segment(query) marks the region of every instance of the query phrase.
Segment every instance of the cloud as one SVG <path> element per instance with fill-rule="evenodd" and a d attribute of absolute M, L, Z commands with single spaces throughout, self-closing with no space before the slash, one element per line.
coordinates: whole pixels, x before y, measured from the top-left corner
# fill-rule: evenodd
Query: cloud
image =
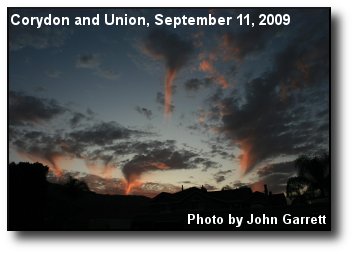
<path fill-rule="evenodd" d="M 59 104 L 56 100 L 52 99 L 38 97 L 29 95 L 23 92 L 9 91 L 9 121 L 10 125 L 17 126 L 34 125 L 40 125 L 51 121 L 60 116 L 64 116 L 69 117 L 69 123 L 71 127 L 75 127 L 79 126 L 81 122 L 92 120 L 94 116 L 94 112 L 89 109 L 84 113 L 78 112 Z M 39 87 L 35 89 L 38 91 L 43 91 L 43 88 Z"/>
<path fill-rule="evenodd" d="M 94 70 L 98 68 L 101 64 L 100 56 L 97 54 L 88 53 L 88 54 L 79 54 L 76 60 L 76 66 L 77 68 L 94 69 Z"/>
<path fill-rule="evenodd" d="M 223 171 L 222 170 L 218 171 L 218 172 L 214 174 L 214 178 L 217 184 L 218 183 L 222 182 L 227 179 L 224 177 L 228 174 L 229 174 L 233 171 L 229 170 L 227 170 Z"/>
<path fill-rule="evenodd" d="M 162 29 L 154 29 L 148 33 L 147 37 L 143 40 L 143 50 L 149 55 L 155 59 L 160 60 L 164 62 L 166 66 L 165 85 L 164 104 L 165 108 L 165 116 L 169 116 L 171 114 L 172 96 L 172 92 L 173 82 L 176 77 L 178 71 L 187 63 L 191 56 L 194 50 L 193 43 L 189 41 L 181 39 L 178 35 Z"/>
<path fill-rule="evenodd" d="M 203 157 L 198 157 L 196 158 L 195 158 L 193 162 L 196 164 L 198 164 L 202 166 L 203 166 L 203 171 L 205 171 L 210 168 L 216 168 L 220 167 L 220 164 L 218 163 Z"/>
<path fill-rule="evenodd" d="M 178 183 L 185 184 L 193 184 L 191 183 L 193 182 L 189 181 L 185 180 L 187 181 L 181 181 Z"/>
<path fill-rule="evenodd" d="M 62 177 L 58 178 L 52 175 L 53 174 L 48 174 L 47 178 L 49 182 L 62 184 L 67 182 L 70 177 L 77 179 L 86 183 L 90 190 L 96 193 L 106 195 L 124 195 L 125 183 L 124 179 L 116 178 L 115 177 L 111 178 L 106 178 L 99 176 L 95 174 L 87 174 L 79 172 L 74 172 L 66 170 L 63 170 L 63 174 Z"/>
<path fill-rule="evenodd" d="M 209 53 L 207 54 L 201 54 L 200 59 L 201 57 L 201 60 L 199 66 L 199 70 L 206 73 L 210 74 L 212 79 L 222 88 L 225 89 L 229 87 L 230 86 L 228 82 L 224 76 L 215 68 L 215 63 L 218 59 L 218 56 L 214 53 Z"/>
<path fill-rule="evenodd" d="M 92 174 L 86 174 L 82 176 L 76 176 L 74 177 L 85 182 L 86 182 L 90 190 L 100 194 L 117 195 L 124 195 L 126 192 L 126 182 L 124 179 L 114 178 L 103 178 L 99 176 Z M 180 191 L 181 186 L 176 186 L 172 184 L 164 183 L 146 182 L 132 189 L 130 193 L 132 195 L 143 195 L 149 197 L 153 197 L 162 192 L 173 193 Z"/>
<path fill-rule="evenodd" d="M 35 131 L 19 130 L 12 128 L 10 134 L 11 145 L 18 153 L 21 157 L 32 160 L 33 162 L 38 161 L 48 165 L 58 177 L 62 172 L 62 161 L 67 161 L 73 159 L 82 159 L 93 173 L 106 177 L 110 177 L 112 173 L 116 168 L 121 155 L 112 150 L 112 144 L 117 141 L 149 135 L 148 133 L 136 130 L 129 129 L 114 122 L 102 122 L 79 130 L 62 132 L 62 130 L 49 133 L 41 131 Z M 124 154 L 129 154 L 137 151 L 127 149 Z"/>
<path fill-rule="evenodd" d="M 140 179 L 142 174 L 151 171 L 162 170 L 166 170 L 189 169 L 214 165 L 211 161 L 205 158 L 200 157 L 195 153 L 191 151 L 184 149 L 178 149 L 173 141 L 167 141 L 165 142 L 158 142 L 150 143 L 149 149 L 137 154 L 122 167 L 122 172 L 128 184 L 127 193 L 129 193 L 131 184 L 135 185 Z"/>
<path fill-rule="evenodd" d="M 286 102 L 278 95 L 271 79 L 260 79 L 254 80 L 248 84 L 247 99 L 247 103 L 241 105 L 236 99 L 226 98 L 221 101 L 222 109 L 221 119 L 222 123 L 221 127 L 216 130 L 241 148 L 243 154 L 239 156 L 241 169 L 246 172 L 254 168 L 257 163 L 269 158 L 274 158 L 283 155 L 293 155 L 302 152 L 310 151 L 323 143 L 327 143 L 325 138 L 317 144 L 314 141 L 316 137 L 327 132 L 315 133 L 312 131 L 317 128 L 318 120 L 311 118 L 306 118 L 310 115 L 313 108 L 307 106 L 304 112 L 297 114 L 292 114 L 292 109 L 296 108 L 296 95 Z M 306 129 L 303 125 L 304 121 L 309 125 Z M 308 99 L 307 104 L 311 106 L 311 98 Z"/>
<path fill-rule="evenodd" d="M 9 121 L 10 125 L 9 138 L 11 147 L 18 153 L 20 157 L 34 161 L 38 161 L 48 165 L 57 176 L 61 175 L 62 169 L 62 161 L 67 161 L 75 158 L 84 160 L 89 168 L 94 170 L 103 175 L 109 174 L 116 166 L 116 159 L 113 155 L 113 151 L 107 148 L 118 141 L 133 138 L 145 137 L 152 134 L 144 131 L 127 128 L 122 126 L 115 122 L 97 122 L 92 125 L 94 114 L 89 108 L 86 113 L 77 112 L 59 105 L 55 100 L 34 97 L 22 93 L 10 91 L 9 106 Z M 66 128 L 43 131 L 41 126 L 33 126 L 33 123 L 37 125 L 51 121 L 59 115 L 65 115 L 61 119 L 60 123 L 75 129 Z M 33 128 L 27 128 L 29 124 Z M 98 145 L 101 149 L 97 150 Z"/>
<path fill-rule="evenodd" d="M 11 145 L 15 148 L 19 155 L 24 158 L 29 159 L 34 162 L 40 162 L 45 165 L 48 165 L 53 173 L 57 176 L 62 176 L 62 170 L 60 166 L 60 161 L 65 157 L 71 157 L 72 155 L 67 149 L 65 141 L 58 135 L 49 135 L 43 132 L 39 131 L 27 131 L 29 132 L 22 131 L 24 132 L 19 132 L 14 136 L 9 139 L 12 140 Z"/>
<path fill-rule="evenodd" d="M 328 81 L 329 59 L 328 50 L 329 34 L 325 24 L 317 20 L 313 26 L 305 25 L 297 30 L 293 40 L 289 40 L 283 48 L 276 53 L 271 71 L 263 73 L 247 82 L 244 87 L 244 95 L 242 99 L 234 95 L 240 91 L 236 89 L 227 95 L 218 91 L 207 101 L 208 108 L 207 121 L 209 125 L 205 127 L 210 128 L 221 138 L 240 148 L 241 153 L 238 157 L 242 173 L 247 173 L 254 169 L 260 162 L 284 156 L 297 155 L 301 153 L 309 153 L 328 149 L 329 141 L 328 117 L 329 107 L 328 95 L 329 91 Z M 251 48 L 247 51 L 254 52 L 255 48 Z M 319 114 L 325 109 L 327 113 Z M 325 28 L 319 31 L 320 26 Z"/>
<path fill-rule="evenodd" d="M 187 80 L 184 85 L 185 85 L 185 89 L 188 91 L 197 91 L 203 88 L 208 88 L 212 84 L 213 80 L 212 78 L 207 78 L 201 79 L 194 78 Z"/>
<path fill-rule="evenodd" d="M 149 120 L 151 120 L 152 116 L 152 111 L 148 109 L 143 107 L 137 106 L 135 109 L 138 113 L 143 115 L 144 116 Z"/>
<path fill-rule="evenodd" d="M 193 51 L 193 46 L 191 42 L 186 40 L 181 39 L 178 34 L 172 33 L 166 30 L 160 29 L 155 29 L 148 33 L 148 34 L 144 41 L 144 47 L 148 54 L 157 59 L 160 59 L 164 61 L 168 70 L 173 70 L 177 71 L 181 69 L 187 62 L 190 58 Z"/>
<path fill-rule="evenodd" d="M 274 193 L 286 192 L 286 188 L 287 180 L 291 177 L 292 177 L 296 175 L 296 170 L 294 165 L 294 161 L 287 161 L 289 162 L 274 163 L 263 167 L 257 170 L 257 174 L 262 182 L 263 182 L 268 185 L 268 189 Z"/>
<path fill-rule="evenodd" d="M 112 177 L 113 178 L 107 178 L 99 176 L 95 174 L 86 174 L 75 172 L 71 172 L 64 170 L 62 178 L 58 179 L 50 174 L 48 176 L 50 182 L 55 182 L 60 183 L 64 182 L 70 176 L 81 181 L 85 182 L 88 186 L 90 190 L 96 193 L 106 195 L 126 195 L 126 182 L 124 179 Z M 153 197 L 163 192 L 174 193 L 180 191 L 181 187 L 166 183 L 149 182 L 145 182 L 131 189 L 130 195 L 141 195 L 149 197 Z"/>
<path fill-rule="evenodd" d="M 135 140 L 129 139 L 128 141 L 122 142 L 117 143 L 109 146 L 107 146 L 107 150 L 113 151 L 116 155 L 118 155 L 135 154 L 133 153 L 139 154 L 146 153 L 152 151 L 156 149 L 160 149 L 163 147 L 172 147 L 176 146 L 176 141 L 174 140 L 162 140 L 164 141 L 156 140 L 145 140 L 143 141 L 139 140 Z"/>
<path fill-rule="evenodd" d="M 210 152 L 212 156 L 218 155 L 219 156 L 224 159 L 230 159 L 232 160 L 236 157 L 231 153 L 230 152 L 230 147 L 223 145 L 221 145 L 217 143 L 209 143 L 211 150 Z"/>
<path fill-rule="evenodd" d="M 92 119 L 92 118 L 82 113 L 78 112 L 72 112 L 72 116 L 69 121 L 70 125 L 74 128 L 78 126 L 79 124 L 85 120 L 89 120 Z"/>
<path fill-rule="evenodd" d="M 203 186 L 206 190 L 210 191 L 214 191 L 218 190 L 218 188 L 212 185 L 208 184 L 204 184 Z"/>
<path fill-rule="evenodd" d="M 159 92 L 157 92 L 156 97 L 156 102 L 160 105 L 164 107 L 166 106 L 165 98 L 164 97 L 163 93 Z M 169 107 L 169 111 L 172 112 L 174 112 L 175 106 L 170 102 L 169 106 L 167 107 Z"/>
<path fill-rule="evenodd" d="M 51 99 L 39 98 L 25 94 L 20 92 L 10 91 L 9 94 L 9 125 L 28 125 L 39 124 L 47 122 L 60 115 L 66 112 L 67 110 L 57 102 Z"/>
<path fill-rule="evenodd" d="M 113 121 L 109 122 L 100 122 L 90 123 L 94 114 L 90 111 L 85 113 L 75 112 L 69 109 L 66 109 L 69 118 L 63 118 L 73 129 L 66 129 L 54 130 L 48 132 L 18 128 L 14 125 L 10 130 L 10 144 L 21 157 L 26 158 L 32 161 L 38 161 L 49 166 L 56 176 L 61 176 L 63 172 L 63 162 L 67 163 L 73 159 L 79 159 L 85 162 L 90 173 L 108 179 L 112 177 L 115 170 L 119 170 L 119 166 L 123 165 L 121 169 L 124 176 L 124 193 L 128 193 L 141 187 L 140 176 L 146 172 L 156 170 L 165 170 L 199 168 L 209 168 L 218 165 L 206 158 L 199 157 L 197 153 L 193 152 L 191 148 L 178 149 L 175 140 L 139 140 L 139 138 L 144 138 L 153 136 L 154 134 L 140 130 L 125 127 Z"/>
<path fill-rule="evenodd" d="M 132 136 L 143 136 L 149 134 L 146 132 L 126 128 L 117 123 L 113 121 L 108 122 L 101 122 L 85 128 L 80 130 L 74 131 L 69 134 L 69 137 L 79 143 L 83 143 L 89 145 L 93 145 L 102 146 L 112 144 L 115 140 L 126 139 L 130 138 Z"/>
<path fill-rule="evenodd" d="M 246 58 L 250 56 L 261 52 L 266 50 L 267 46 L 273 42 L 276 38 L 281 36 L 284 30 L 285 26 L 255 26 L 253 27 L 244 27 L 236 31 L 228 31 L 221 36 L 221 41 L 220 46 L 223 50 L 224 60 L 237 60 L 242 62 Z M 265 9 L 261 10 L 250 10 L 249 14 L 251 19 L 257 19 L 260 14 L 269 12 L 270 13 L 273 11 L 270 9 Z M 286 12 L 280 9 L 276 12 L 280 14 L 284 14 L 288 12 Z M 298 13 L 292 13 L 295 14 L 291 17 L 295 20 L 297 19 L 296 14 Z M 292 28 L 286 27 L 287 31 L 291 31 Z"/>
<path fill-rule="evenodd" d="M 78 55 L 76 61 L 76 65 L 75 63 L 76 68 L 86 69 L 93 70 L 96 75 L 103 78 L 111 80 L 115 80 L 119 78 L 119 73 L 111 69 L 102 66 L 101 57 L 99 54 L 88 53 L 86 54 L 82 54 Z"/>
<path fill-rule="evenodd" d="M 276 33 L 281 28 L 274 26 L 257 26 L 253 28 L 243 29 L 241 33 L 229 32 L 225 33 L 222 37 L 222 46 L 225 51 L 224 59 L 229 60 L 233 59 L 236 60 L 243 60 L 247 56 L 260 51 L 264 49 L 271 40 L 275 37 Z"/>

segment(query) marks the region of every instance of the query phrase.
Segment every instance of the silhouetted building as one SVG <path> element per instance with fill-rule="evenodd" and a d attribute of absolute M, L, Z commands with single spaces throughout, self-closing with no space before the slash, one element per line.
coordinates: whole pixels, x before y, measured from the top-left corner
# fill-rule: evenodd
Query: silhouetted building
<path fill-rule="evenodd" d="M 264 184 L 264 193 L 267 197 L 269 193 L 268 191 L 267 184 Z"/>
<path fill-rule="evenodd" d="M 150 208 L 154 211 L 162 213 L 167 213 L 175 211 L 192 211 L 225 210 L 233 210 L 238 209 L 271 207 L 275 206 L 279 207 L 286 206 L 286 199 L 283 193 L 269 195 L 268 190 L 264 193 L 258 192 L 254 192 L 248 187 L 244 187 L 232 190 L 212 191 L 207 191 L 203 186 L 200 189 L 195 187 L 189 188 L 173 194 L 163 192 L 152 199 Z"/>

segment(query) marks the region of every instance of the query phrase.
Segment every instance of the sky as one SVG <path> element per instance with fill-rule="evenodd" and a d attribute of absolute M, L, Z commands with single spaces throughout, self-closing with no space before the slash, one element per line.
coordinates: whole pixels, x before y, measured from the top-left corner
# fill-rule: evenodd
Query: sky
<path fill-rule="evenodd" d="M 235 188 L 246 185 L 261 192 L 265 183 L 273 193 L 285 191 L 287 179 L 297 174 L 293 162 L 299 155 L 329 152 L 329 98 L 330 94 L 329 71 L 329 11 L 324 9 L 204 9 L 11 9 L 9 14 L 18 13 L 22 16 L 45 16 L 50 13 L 56 16 L 91 16 L 109 14 L 135 16 L 144 16 L 151 21 L 150 27 L 128 26 L 44 26 L 39 29 L 28 26 L 9 26 L 9 162 L 38 161 L 50 167 L 50 179 L 62 179 L 69 175 L 83 179 L 94 192 L 109 194 L 132 194 L 152 196 L 163 191 L 176 192 L 183 188 L 202 185 L 211 191 L 225 187 Z M 183 27 L 153 26 L 152 17 L 158 13 L 168 16 L 208 16 L 223 17 L 249 13 L 255 21 L 260 13 L 289 13 L 292 22 L 286 26 L 241 26 L 235 21 L 229 26 L 187 26 Z"/>

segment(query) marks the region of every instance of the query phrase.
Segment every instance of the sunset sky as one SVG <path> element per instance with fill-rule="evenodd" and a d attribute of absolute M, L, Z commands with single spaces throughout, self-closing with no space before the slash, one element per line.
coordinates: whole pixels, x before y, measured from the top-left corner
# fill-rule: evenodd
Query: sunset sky
<path fill-rule="evenodd" d="M 254 190 L 262 190 L 265 183 L 272 192 L 285 192 L 286 180 L 297 172 L 292 161 L 299 155 L 329 151 L 329 9 L 72 9 L 24 9 L 20 10 L 12 9 L 9 14 L 18 13 L 22 16 L 45 16 L 49 13 L 56 16 L 94 16 L 98 14 L 113 13 L 117 15 L 144 16 L 151 22 L 150 27 L 126 26 L 100 26 L 36 27 L 10 26 L 9 31 L 9 161 L 38 161 L 50 167 L 52 178 L 64 176 L 69 173 L 86 181 L 92 190 L 100 193 L 139 194 L 151 196 L 162 191 L 174 192 L 184 188 L 203 185 L 210 190 L 218 190 L 225 186 L 234 188 L 249 184 Z M 207 16 L 210 12 L 216 17 L 231 16 L 235 19 L 231 26 L 201 27 L 194 26 L 174 28 L 153 26 L 153 16 L 158 13 L 168 16 Z M 257 22 L 259 13 L 288 13 L 292 18 L 289 26 L 239 26 L 235 18 L 241 13 L 249 13 Z"/>

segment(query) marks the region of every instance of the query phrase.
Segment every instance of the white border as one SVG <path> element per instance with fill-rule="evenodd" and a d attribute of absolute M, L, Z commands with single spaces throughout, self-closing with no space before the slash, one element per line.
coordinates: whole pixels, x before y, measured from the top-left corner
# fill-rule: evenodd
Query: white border
<path fill-rule="evenodd" d="M 354 199 L 351 195 L 353 186 L 354 173 L 353 152 L 354 110 L 353 78 L 353 30 L 354 20 L 353 8 L 349 5 L 350 1 L 318 1 L 310 0 L 284 1 L 278 0 L 260 1 L 240 1 L 224 0 L 216 1 L 206 0 L 195 2 L 185 0 L 174 2 L 150 1 L 110 1 L 104 0 L 94 1 L 82 0 L 38 1 L 14 1 L 4 0 L 0 2 L 1 8 L 0 40 L 1 56 L 0 65 L 1 91 L 0 110 L 2 122 L 0 136 L 1 153 L 0 154 L 3 165 L 1 172 L 1 243 L 1 253 L 67 253 L 71 252 L 92 253 L 146 253 L 147 251 L 155 253 L 165 253 L 170 252 L 183 254 L 188 253 L 269 253 L 329 253 L 353 251 L 354 243 L 353 221 L 354 215 Z M 134 7 L 147 6 L 151 6 L 210 7 L 252 7 L 257 6 L 312 7 L 319 6 L 332 7 L 332 15 L 337 21 L 338 27 L 337 36 L 337 62 L 332 64 L 332 69 L 337 68 L 337 80 L 333 80 L 332 86 L 338 93 L 338 117 L 332 116 L 332 125 L 338 125 L 337 133 L 332 134 L 332 141 L 338 143 L 337 152 L 332 148 L 332 155 L 337 154 L 338 163 L 332 169 L 333 174 L 337 174 L 337 188 L 333 190 L 338 192 L 339 201 L 333 202 L 340 207 L 333 207 L 337 221 L 335 233 L 313 233 L 314 237 L 307 233 L 246 233 L 231 234 L 221 233 L 207 234 L 203 232 L 191 234 L 183 233 L 146 233 L 124 232 L 117 234 L 65 234 L 48 237 L 49 233 L 31 237 L 12 232 L 6 232 L 7 225 L 6 218 L 6 180 L 7 140 L 6 134 L 7 124 L 7 79 L 7 43 L 6 39 L 7 27 L 7 6 L 37 7 L 41 6 L 50 7 L 86 7 L 90 6 L 105 7 Z"/>

